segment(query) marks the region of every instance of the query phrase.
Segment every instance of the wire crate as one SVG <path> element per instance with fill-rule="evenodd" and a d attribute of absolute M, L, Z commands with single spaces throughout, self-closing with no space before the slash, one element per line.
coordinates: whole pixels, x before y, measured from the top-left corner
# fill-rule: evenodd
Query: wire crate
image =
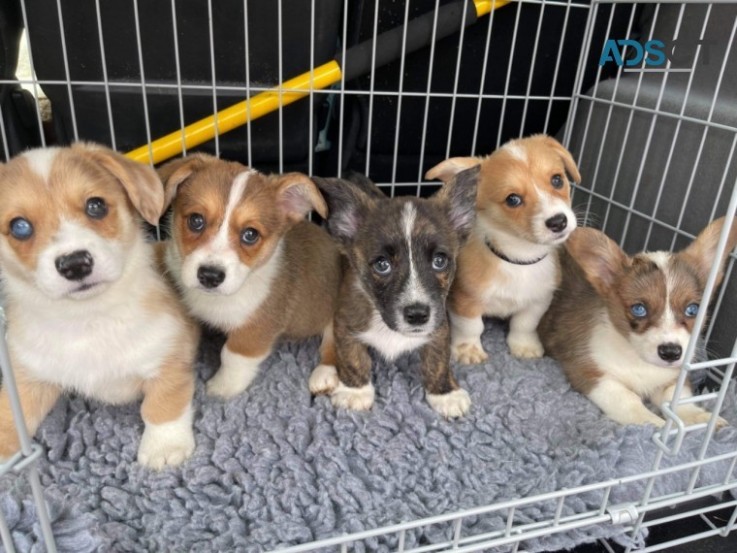
<path fill-rule="evenodd" d="M 6 159 L 29 147 L 84 140 L 102 142 L 152 165 L 195 149 L 274 171 L 300 170 L 312 175 L 336 176 L 349 169 L 365 173 L 392 195 L 430 195 L 438 184 L 422 180 L 426 170 L 449 156 L 488 154 L 508 139 L 540 132 L 558 136 L 578 160 L 584 180 L 575 187 L 574 206 L 584 221 L 602 229 L 627 251 L 680 249 L 714 218 L 737 211 L 737 112 L 734 96 L 737 85 L 737 5 L 729 2 L 627 2 L 616 0 L 377 0 L 360 2 L 301 0 L 198 1 L 10 0 L 0 7 L 0 43 L 6 56 L 0 61 L 0 154 Z M 705 297 L 715 296 L 709 317 L 700 312 L 686 358 L 705 348 L 709 355 L 683 365 L 674 399 L 663 408 L 668 424 L 652 436 L 658 450 L 649 471 L 612 477 L 574 488 L 546 492 L 285 547 L 283 551 L 392 549 L 398 551 L 540 551 L 540 538 L 568 534 L 583 542 L 603 537 L 591 528 L 614 525 L 626 550 L 654 551 L 711 536 L 730 534 L 737 521 L 737 450 L 713 454 L 710 450 L 716 421 L 687 428 L 671 408 L 690 374 L 707 370 L 707 384 L 688 402 L 709 403 L 716 412 L 734 392 L 733 377 L 737 353 L 737 284 L 731 255 L 722 287 L 715 288 L 716 270 L 710 275 Z M 50 552 L 56 548 L 37 467 L 42 451 L 18 424 L 23 451 L 0 468 L 0 478 L 29 480 L 42 540 Z M 649 546 L 643 540 L 649 529 L 698 515 L 706 522 L 705 530 Z M 672 463 L 687 436 L 697 436 L 701 445 L 695 459 Z M 12 374 L 0 325 L 0 360 L 4 384 L 14 395 Z M 685 483 L 676 493 L 657 494 L 656 483 L 677 476 Z M 14 551 L 13 537 L 0 508 L 0 534 L 4 551 Z M 28 51 L 28 74 L 16 73 L 19 43 Z M 637 490 L 635 499 L 621 504 L 611 500 L 622 490 Z M 477 532 L 469 522 L 481 519 L 497 521 Z M 709 469 L 720 477 L 704 485 L 698 476 Z M 541 515 L 533 521 L 519 514 L 535 508 Z M 709 515 L 727 509 L 730 514 L 720 519 Z"/>

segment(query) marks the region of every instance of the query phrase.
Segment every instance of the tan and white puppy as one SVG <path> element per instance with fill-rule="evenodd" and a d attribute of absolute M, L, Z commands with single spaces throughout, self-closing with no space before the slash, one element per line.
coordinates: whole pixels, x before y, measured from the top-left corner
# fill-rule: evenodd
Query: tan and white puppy
<path fill-rule="evenodd" d="M 561 253 L 562 283 L 540 325 L 539 329 L 546 351 L 560 362 L 573 387 L 588 396 L 607 416 L 622 424 L 654 424 L 661 427 L 665 421 L 646 407 L 642 400 L 649 400 L 657 406 L 672 399 L 675 385 L 700 305 L 709 271 L 716 260 L 716 247 L 725 219 L 721 218 L 710 224 L 688 248 L 676 254 L 665 252 L 640 253 L 630 258 L 602 232 L 589 228 L 579 228 L 572 234 Z M 675 406 L 675 411 L 686 425 L 707 422 L 712 415 L 692 402 Z M 737 245 L 737 224 L 732 224 L 727 253 Z M 681 394 L 681 398 L 692 396 L 688 385 Z M 720 281 L 727 254 L 720 262 Z M 727 424 L 720 418 L 719 425 Z"/>
<path fill-rule="evenodd" d="M 158 170 L 166 191 L 167 205 L 172 202 L 171 238 L 166 251 L 166 264 L 192 314 L 213 327 L 227 333 L 227 340 L 221 352 L 221 368 L 207 384 L 208 394 L 229 398 L 244 391 L 256 376 L 259 364 L 270 354 L 278 338 L 298 339 L 322 335 L 321 364 L 331 367 L 335 364 L 332 321 L 341 274 L 340 257 L 336 246 L 325 230 L 303 219 L 312 209 L 326 217 L 326 205 L 315 184 L 304 174 L 265 175 L 238 163 L 225 161 L 198 153 L 172 162 Z"/>
<path fill-rule="evenodd" d="M 77 144 L 67 148 L 48 148 L 29 151 L 0 166 L 0 263 L 8 323 L 8 344 L 27 426 L 33 434 L 62 392 L 75 392 L 100 401 L 115 404 L 129 402 L 143 396 L 141 412 L 145 427 L 138 453 L 139 463 L 155 468 L 179 464 L 193 452 L 195 443 L 192 429 L 193 363 L 199 335 L 196 327 L 156 267 L 152 245 L 147 242 L 139 215 L 156 225 L 165 199 L 155 171 L 105 148 L 89 144 Z M 19 447 L 6 389 L 0 390 L 0 458 L 12 455 Z"/>
<path fill-rule="evenodd" d="M 512 354 L 524 358 L 534 358 L 543 356 L 543 348 L 536 331 L 540 319 L 547 309 L 560 280 L 556 249 L 565 241 L 576 226 L 576 218 L 571 208 L 570 181 L 580 182 L 580 173 L 571 155 L 557 140 L 545 135 L 534 136 L 510 141 L 487 157 L 450 158 L 426 172 L 426 179 L 439 179 L 447 183 L 457 172 L 480 164 L 474 231 L 458 257 L 458 269 L 449 299 L 452 353 L 459 362 L 470 364 L 480 363 L 489 357 L 480 343 L 484 327 L 483 316 L 511 319 L 507 342 Z"/>

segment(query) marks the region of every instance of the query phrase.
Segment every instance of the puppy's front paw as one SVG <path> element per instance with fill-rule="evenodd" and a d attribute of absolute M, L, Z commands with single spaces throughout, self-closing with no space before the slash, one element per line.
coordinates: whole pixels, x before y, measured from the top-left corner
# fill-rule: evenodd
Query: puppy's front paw
<path fill-rule="evenodd" d="M 346 386 L 341 382 L 340 381 L 331 394 L 331 401 L 334 406 L 338 408 L 343 408 L 353 410 L 369 410 L 372 406 L 374 401 L 375 393 L 373 385 L 370 383 L 364 386 L 356 388 Z"/>
<path fill-rule="evenodd" d="M 313 371 L 309 379 L 309 386 L 310 392 L 314 395 L 330 394 L 337 388 L 340 383 L 335 366 L 331 365 L 319 364 Z"/>
<path fill-rule="evenodd" d="M 191 412 L 175 421 L 161 424 L 147 424 L 142 437 L 138 452 L 138 463 L 155 470 L 160 470 L 167 466 L 175 466 L 180 464 L 192 454 L 195 448 L 195 443 L 192 429 Z"/>
<path fill-rule="evenodd" d="M 453 359 L 462 364 L 466 364 L 470 365 L 482 363 L 488 359 L 488 356 L 480 344 L 472 343 L 460 343 L 451 347 L 451 351 Z"/>
<path fill-rule="evenodd" d="M 541 358 L 544 353 L 544 348 L 536 333 L 509 333 L 507 340 L 508 345 L 512 355 L 519 358 Z"/>
<path fill-rule="evenodd" d="M 463 416 L 469 409 L 471 405 L 471 400 L 469 395 L 464 389 L 460 388 L 445 394 L 433 394 L 427 393 L 426 396 L 428 402 L 435 411 L 446 418 L 454 418 Z"/>
<path fill-rule="evenodd" d="M 252 358 L 233 353 L 224 348 L 221 357 L 221 366 L 217 373 L 206 383 L 206 390 L 208 395 L 219 397 L 223 399 L 229 399 L 245 391 L 250 385 L 258 373 L 258 368 L 260 363 L 265 357 Z"/>
<path fill-rule="evenodd" d="M 173 439 L 165 440 L 155 443 L 151 441 L 142 442 L 138 452 L 138 462 L 147 467 L 156 470 L 160 470 L 167 466 L 176 466 L 180 464 L 190 456 L 193 452 L 195 447 L 194 437 L 191 433 L 188 439 L 176 440 Z"/>
<path fill-rule="evenodd" d="M 712 416 L 712 413 L 699 408 L 696 408 L 685 411 L 678 412 L 678 414 L 681 419 L 686 425 L 707 424 L 710 420 Z M 716 423 L 716 428 L 722 428 L 727 426 L 730 424 L 723 418 L 718 415 Z"/>
<path fill-rule="evenodd" d="M 247 386 L 232 382 L 220 369 L 206 384 L 206 395 L 218 397 L 222 399 L 229 399 L 237 395 L 246 389 Z"/>

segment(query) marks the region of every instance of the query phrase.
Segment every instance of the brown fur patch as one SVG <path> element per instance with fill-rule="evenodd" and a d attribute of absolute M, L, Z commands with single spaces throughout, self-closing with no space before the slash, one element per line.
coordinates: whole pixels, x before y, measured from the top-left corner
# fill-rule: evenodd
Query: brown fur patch
<path fill-rule="evenodd" d="M 31 380 L 26 377 L 23 368 L 15 364 L 14 369 L 17 389 L 26 425 L 30 436 L 34 435 L 40 424 L 56 402 L 61 392 L 58 387 L 45 383 Z M 0 458 L 8 458 L 20 449 L 20 442 L 14 424 L 7 387 L 3 386 L 0 390 Z"/>
<path fill-rule="evenodd" d="M 629 332 L 643 333 L 659 323 L 667 307 L 666 302 L 667 290 L 666 275 L 655 263 L 643 256 L 639 255 L 634 257 L 615 281 L 612 287 L 605 296 L 610 307 L 609 311 L 611 320 L 617 329 L 625 336 Z M 644 304 L 647 310 L 647 316 L 638 318 L 631 313 L 630 307 L 639 303 Z"/>
<path fill-rule="evenodd" d="M 421 368 L 424 384 L 428 393 L 435 394 L 446 394 L 458 389 L 458 384 L 450 368 L 450 330 L 447 320 L 434 332 L 433 339 L 420 351 L 421 361 Z"/>
<path fill-rule="evenodd" d="M 550 307 L 538 326 L 538 332 L 547 354 L 560 362 L 567 377 L 575 389 L 585 394 L 590 392 L 602 375 L 590 359 L 587 348 L 592 330 L 605 309 L 605 303 L 587 280 L 584 272 L 568 251 L 562 249 L 558 252 L 562 276 L 562 285 L 555 293 Z"/>

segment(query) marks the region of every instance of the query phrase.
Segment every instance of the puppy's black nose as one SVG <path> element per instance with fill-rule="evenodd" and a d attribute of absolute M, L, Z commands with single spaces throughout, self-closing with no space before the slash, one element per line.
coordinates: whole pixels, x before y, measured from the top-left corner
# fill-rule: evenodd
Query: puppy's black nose
<path fill-rule="evenodd" d="M 221 284 L 225 279 L 226 275 L 223 270 L 215 266 L 201 266 L 198 268 L 197 277 L 199 282 L 206 288 L 215 288 Z"/>
<path fill-rule="evenodd" d="M 550 218 L 545 221 L 546 226 L 552 231 L 557 233 L 563 231 L 567 226 L 567 216 L 563 213 L 559 213 Z"/>
<path fill-rule="evenodd" d="M 94 259 L 91 253 L 86 250 L 80 250 L 58 257 L 55 261 L 55 265 L 58 272 L 65 278 L 71 281 L 77 281 L 83 279 L 91 274 L 94 266 Z"/>
<path fill-rule="evenodd" d="M 675 343 L 667 343 L 659 345 L 657 349 L 659 357 L 663 360 L 669 362 L 676 361 L 680 359 L 682 354 L 682 350 L 681 346 Z"/>
<path fill-rule="evenodd" d="M 417 326 L 425 324 L 429 320 L 430 312 L 430 307 L 424 304 L 416 303 L 404 308 L 403 313 L 406 322 L 412 325 L 417 325 Z"/>

